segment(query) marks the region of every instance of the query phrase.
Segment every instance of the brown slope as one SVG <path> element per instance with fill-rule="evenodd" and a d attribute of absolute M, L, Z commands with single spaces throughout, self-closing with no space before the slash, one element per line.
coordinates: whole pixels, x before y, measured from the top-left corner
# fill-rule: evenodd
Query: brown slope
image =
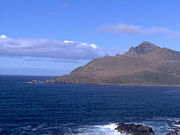
<path fill-rule="evenodd" d="M 111 56 L 106 56 L 102 58 L 93 60 L 88 63 L 84 66 L 78 68 L 72 71 L 69 75 L 57 77 L 52 82 L 61 83 L 99 83 L 108 84 L 126 84 L 149 85 L 180 85 L 180 52 L 171 50 L 166 48 L 161 48 L 151 43 L 147 42 L 142 42 L 139 46 L 130 48 L 128 52 L 123 55 Z"/>

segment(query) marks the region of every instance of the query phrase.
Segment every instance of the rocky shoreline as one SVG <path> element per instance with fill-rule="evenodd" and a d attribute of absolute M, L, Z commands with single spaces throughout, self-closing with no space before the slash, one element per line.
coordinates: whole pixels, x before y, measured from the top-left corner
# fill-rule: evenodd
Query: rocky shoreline
<path fill-rule="evenodd" d="M 180 126 L 180 121 L 177 121 L 173 124 L 176 126 Z"/>
<path fill-rule="evenodd" d="M 121 133 L 125 134 L 138 135 L 153 135 L 154 133 L 153 129 L 150 127 L 141 125 L 131 124 L 120 123 L 116 125 L 118 126 L 116 127 L 118 128 L 114 129 Z"/>
<path fill-rule="evenodd" d="M 173 129 L 173 131 L 169 133 L 165 134 L 168 135 L 180 135 L 180 129 Z"/>
<path fill-rule="evenodd" d="M 132 135 L 153 135 L 155 134 L 155 130 L 154 132 L 152 127 L 150 127 L 146 126 L 137 124 L 131 124 L 133 123 L 129 124 L 123 123 L 118 123 L 116 128 L 114 129 L 118 132 L 123 134 Z M 180 129 L 178 128 L 173 128 L 171 132 L 165 134 L 168 135 L 180 135 Z M 174 122 L 175 127 L 176 126 L 179 126 L 180 125 L 180 121 L 178 121 Z"/>
<path fill-rule="evenodd" d="M 157 87 L 155 86 L 165 87 L 169 86 L 174 87 L 180 87 L 180 85 L 149 85 L 135 84 L 119 84 L 105 83 L 94 83 L 96 82 L 92 83 L 71 83 L 61 82 L 57 82 L 53 79 L 49 80 L 33 80 L 28 82 L 28 83 L 33 84 L 43 84 L 41 83 L 48 84 L 77 84 L 92 85 L 111 85 L 126 86 L 153 86 Z"/>
<path fill-rule="evenodd" d="M 33 81 L 29 81 L 28 83 L 33 84 L 39 84 L 46 83 L 44 84 L 56 83 L 54 80 L 31 80 Z"/>

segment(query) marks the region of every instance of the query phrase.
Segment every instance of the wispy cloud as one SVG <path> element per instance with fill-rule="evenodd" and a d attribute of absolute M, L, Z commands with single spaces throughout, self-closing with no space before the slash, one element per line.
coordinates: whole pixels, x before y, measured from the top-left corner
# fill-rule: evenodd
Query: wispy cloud
<path fill-rule="evenodd" d="M 67 3 L 63 3 L 61 7 L 66 8 L 70 5 Z"/>
<path fill-rule="evenodd" d="M 66 41 L 61 41 L 49 39 L 21 39 L 23 38 L 18 39 L 8 38 L 9 37 L 3 38 L 6 36 L 5 35 L 0 37 L 0 56 L 6 56 L 15 57 L 19 56 L 36 57 L 42 57 L 59 59 L 80 60 L 85 60 L 97 58 L 107 55 L 111 55 L 109 56 L 115 55 L 121 53 L 121 51 L 116 49 L 106 49 L 98 47 L 96 44 L 90 44 L 81 42 L 65 40 Z"/>
<path fill-rule="evenodd" d="M 141 26 L 137 25 L 131 25 L 120 23 L 121 24 L 113 25 L 109 25 L 103 26 L 97 29 L 100 30 L 98 31 L 104 32 L 120 34 L 133 35 L 155 35 L 162 36 L 170 38 L 180 38 L 180 32 L 175 31 L 167 28 L 159 27 L 154 27 L 154 26 L 149 28 L 145 28 Z"/>

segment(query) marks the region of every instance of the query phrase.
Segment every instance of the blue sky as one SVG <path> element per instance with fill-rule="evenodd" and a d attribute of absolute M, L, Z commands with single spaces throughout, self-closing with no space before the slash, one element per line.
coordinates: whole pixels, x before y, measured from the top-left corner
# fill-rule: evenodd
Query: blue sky
<path fill-rule="evenodd" d="M 174 49 L 180 51 L 180 0 L 98 0 L 0 0 L 0 64 L 0 74 L 42 75 L 61 75 L 69 72 L 76 67 L 84 64 L 92 59 L 101 57 L 105 55 L 114 55 L 117 53 L 122 53 L 132 46 L 136 46 L 143 41 L 149 41 L 163 47 Z"/>

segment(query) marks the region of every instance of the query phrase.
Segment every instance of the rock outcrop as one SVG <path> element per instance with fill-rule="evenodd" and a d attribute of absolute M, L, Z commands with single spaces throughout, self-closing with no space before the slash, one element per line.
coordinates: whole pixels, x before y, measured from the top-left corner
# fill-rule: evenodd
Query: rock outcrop
<path fill-rule="evenodd" d="M 118 128 L 114 129 L 121 133 L 129 134 L 134 135 L 153 135 L 154 133 L 153 129 L 150 127 L 141 125 L 131 124 L 120 123 L 116 125 L 118 126 L 116 127 Z"/>
<path fill-rule="evenodd" d="M 178 128 L 175 128 L 171 130 L 173 131 L 166 134 L 167 135 L 180 135 L 180 129 Z M 179 127 L 180 125 L 180 121 L 176 121 L 175 123 L 174 121 L 174 125 Z"/>
<path fill-rule="evenodd" d="M 173 123 L 177 126 L 180 126 L 180 121 L 177 121 Z"/>
<path fill-rule="evenodd" d="M 165 134 L 168 135 L 180 135 L 180 129 L 173 129 L 173 131 L 169 133 Z"/>

